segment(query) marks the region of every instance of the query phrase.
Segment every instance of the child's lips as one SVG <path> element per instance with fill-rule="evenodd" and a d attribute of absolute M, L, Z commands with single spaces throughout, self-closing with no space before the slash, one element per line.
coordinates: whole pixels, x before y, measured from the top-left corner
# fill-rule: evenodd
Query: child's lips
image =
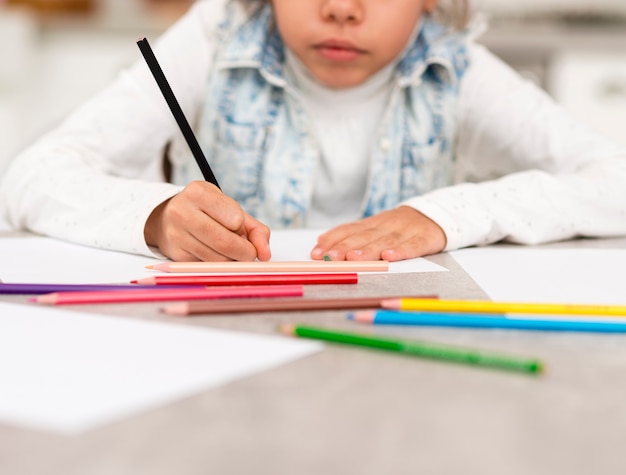
<path fill-rule="evenodd" d="M 327 40 L 314 45 L 314 49 L 320 53 L 325 58 L 332 61 L 345 62 L 354 60 L 360 57 L 366 53 L 366 51 L 357 47 L 348 41 L 340 40 Z"/>

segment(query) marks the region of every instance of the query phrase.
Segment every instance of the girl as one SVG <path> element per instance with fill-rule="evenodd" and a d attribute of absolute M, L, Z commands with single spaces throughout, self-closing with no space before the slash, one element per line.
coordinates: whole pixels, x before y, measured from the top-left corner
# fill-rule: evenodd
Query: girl
<path fill-rule="evenodd" d="M 312 258 L 401 260 L 442 251 L 505 240 L 528 244 L 586 236 L 626 234 L 626 152 L 571 120 L 543 93 L 473 42 L 468 30 L 454 28 L 439 14 L 437 0 L 201 0 L 157 43 L 155 51 L 225 193 L 203 180 L 146 65 L 141 60 L 103 92 L 15 160 L 0 185 L 0 204 L 12 225 L 84 244 L 149 255 L 153 250 L 175 260 L 270 260 L 269 227 L 327 228 L 310 254 Z"/>

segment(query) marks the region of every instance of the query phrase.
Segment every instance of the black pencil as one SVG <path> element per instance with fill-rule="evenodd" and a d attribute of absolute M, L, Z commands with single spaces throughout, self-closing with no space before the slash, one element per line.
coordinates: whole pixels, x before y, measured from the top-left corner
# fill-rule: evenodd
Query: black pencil
<path fill-rule="evenodd" d="M 202 173 L 205 180 L 220 188 L 217 180 L 206 158 L 203 153 L 199 144 L 161 68 L 146 38 L 138 39 L 137 44 L 165 99 Z"/>

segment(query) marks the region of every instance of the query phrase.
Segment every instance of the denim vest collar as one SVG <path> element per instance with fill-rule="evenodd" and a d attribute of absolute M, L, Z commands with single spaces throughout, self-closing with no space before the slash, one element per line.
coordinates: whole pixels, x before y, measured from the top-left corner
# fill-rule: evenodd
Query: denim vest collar
<path fill-rule="evenodd" d="M 252 13 L 249 19 L 238 28 L 227 44 L 216 65 L 218 69 L 254 68 L 259 70 L 263 76 L 269 83 L 282 88 L 286 85 L 283 67 L 285 59 L 285 46 L 276 27 L 271 7 L 267 4 Z"/>

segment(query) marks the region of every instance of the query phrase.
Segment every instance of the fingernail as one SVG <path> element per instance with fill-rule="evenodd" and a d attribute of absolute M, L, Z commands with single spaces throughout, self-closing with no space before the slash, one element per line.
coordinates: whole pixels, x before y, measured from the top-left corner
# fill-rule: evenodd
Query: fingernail
<path fill-rule="evenodd" d="M 328 251 L 325 256 L 326 257 L 328 257 L 330 261 L 331 260 L 338 258 L 338 252 L 336 251 Z"/>
<path fill-rule="evenodd" d="M 311 256 L 314 258 L 322 258 L 322 249 L 317 247 L 311 251 Z"/>
<path fill-rule="evenodd" d="M 388 249 L 381 252 L 381 259 L 385 260 L 389 260 L 390 256 L 391 258 L 395 252 L 393 249 Z"/>

